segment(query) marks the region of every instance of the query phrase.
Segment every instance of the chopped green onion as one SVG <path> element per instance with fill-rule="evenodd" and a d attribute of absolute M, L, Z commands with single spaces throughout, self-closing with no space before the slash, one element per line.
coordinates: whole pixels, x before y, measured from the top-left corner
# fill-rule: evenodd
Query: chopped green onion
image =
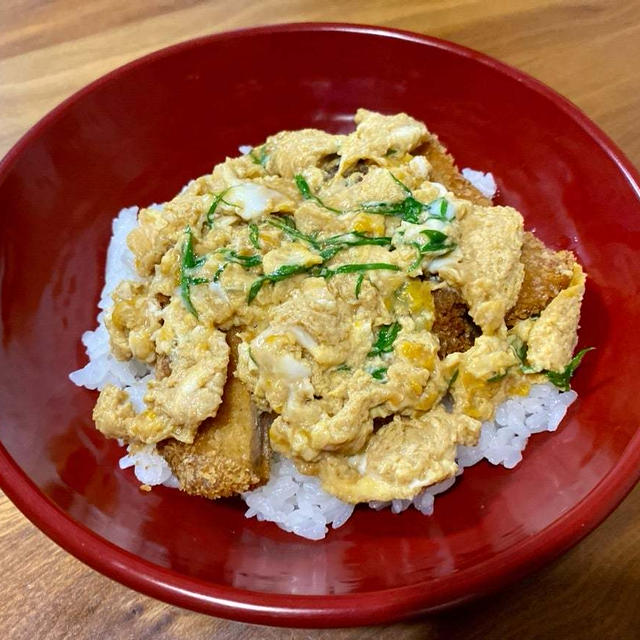
<path fill-rule="evenodd" d="M 316 196 L 312 193 L 308 184 L 305 178 L 300 174 L 295 174 L 294 178 L 296 185 L 302 196 L 305 201 L 310 199 L 315 200 Z"/>
<path fill-rule="evenodd" d="M 384 381 L 386 380 L 386 376 L 388 369 L 387 367 L 379 367 L 381 368 L 377 368 L 370 371 L 370 375 L 375 379 L 377 380 Z"/>
<path fill-rule="evenodd" d="M 262 276 L 253 282 L 249 290 L 247 299 L 247 303 L 250 304 L 253 300 L 257 296 L 263 285 L 267 280 Z"/>
<path fill-rule="evenodd" d="M 429 241 L 427 244 L 433 247 L 432 251 L 433 250 L 441 250 L 446 244 L 447 239 L 448 241 L 448 236 L 441 231 L 428 229 L 425 229 L 420 232 L 422 235 L 426 235 Z"/>
<path fill-rule="evenodd" d="M 391 244 L 391 237 L 381 236 L 370 236 L 354 230 L 353 232 L 345 233 L 330 237 L 322 240 L 322 243 L 326 245 L 334 245 L 336 244 L 348 246 L 360 246 L 367 245 L 386 246 Z"/>
<path fill-rule="evenodd" d="M 578 366 L 579 366 L 585 354 L 589 351 L 594 349 L 594 346 L 580 350 L 571 360 L 562 372 L 558 372 L 546 370 L 544 372 L 549 380 L 551 382 L 562 391 L 568 391 L 570 388 L 570 380 Z"/>
<path fill-rule="evenodd" d="M 324 262 L 325 262 L 334 257 L 338 253 L 342 250 L 346 248 L 346 246 L 337 245 L 333 245 L 325 248 L 320 251 L 320 255 Z"/>
<path fill-rule="evenodd" d="M 417 254 L 416 258 L 413 263 L 409 266 L 408 271 L 411 272 L 418 268 L 421 264 L 424 257 L 420 249 L 420 247 L 417 243 L 413 243 L 413 246 L 417 249 Z"/>
<path fill-rule="evenodd" d="M 563 371 L 552 371 L 545 369 L 540 371 L 527 363 L 527 345 L 519 338 L 516 335 L 511 342 L 511 347 L 519 362 L 522 373 L 534 373 L 539 372 L 545 374 L 551 383 L 563 391 L 568 391 L 570 388 L 570 380 L 586 353 L 595 347 L 584 348 L 577 354 L 572 359 L 564 369 Z"/>
<path fill-rule="evenodd" d="M 324 239 L 320 241 L 325 247 L 320 252 L 321 257 L 326 261 L 335 256 L 340 251 L 352 246 L 363 246 L 367 245 L 384 246 L 391 244 L 391 238 L 382 236 L 368 236 L 359 232 L 353 232 L 341 234 Z"/>
<path fill-rule="evenodd" d="M 423 211 L 424 205 L 412 196 L 408 196 L 404 200 L 397 202 L 366 202 L 361 204 L 361 209 L 366 212 L 381 215 L 398 217 L 410 223 L 419 223 L 420 219 L 420 215 Z"/>
<path fill-rule="evenodd" d="M 219 266 L 213 276 L 212 281 L 214 282 L 218 282 L 222 274 L 228 265 L 230 263 L 226 262 Z"/>
<path fill-rule="evenodd" d="M 350 371 L 351 369 L 351 367 L 345 363 L 344 363 L 335 368 L 336 373 L 337 372 Z"/>
<path fill-rule="evenodd" d="M 323 208 L 338 214 L 343 213 L 340 210 L 327 206 L 317 195 L 313 194 L 305 178 L 300 174 L 295 174 L 294 180 L 298 189 L 304 200 L 311 200 Z"/>
<path fill-rule="evenodd" d="M 511 347 L 515 355 L 519 362 L 520 369 L 523 374 L 536 372 L 536 369 L 527 363 L 527 356 L 528 346 L 517 336 L 513 336 L 511 343 Z"/>
<path fill-rule="evenodd" d="M 191 275 L 191 271 L 202 266 L 206 260 L 206 256 L 202 256 L 196 257 L 193 250 L 193 242 L 191 229 L 188 225 L 185 229 L 186 239 L 183 245 L 182 250 L 180 266 L 180 291 L 183 302 L 188 311 L 197 318 L 198 314 L 192 303 L 190 293 L 190 289 L 192 285 L 202 284 L 209 281 L 205 278 L 196 278 Z"/>
<path fill-rule="evenodd" d="M 260 249 L 259 230 L 257 225 L 254 223 L 249 223 L 249 240 L 252 245 L 255 249 Z"/>
<path fill-rule="evenodd" d="M 453 218 L 453 207 L 449 207 L 449 202 L 444 198 L 438 198 L 427 205 L 426 206 L 426 211 L 428 211 L 428 218 L 435 219 L 445 222 L 451 221 Z"/>
<path fill-rule="evenodd" d="M 260 148 L 260 155 L 256 156 L 254 153 L 255 149 L 252 149 L 249 154 L 254 164 L 262 166 L 264 168 L 267 160 L 266 145 L 262 145 Z"/>
<path fill-rule="evenodd" d="M 262 275 L 253 282 L 250 288 L 247 301 L 249 304 L 253 301 L 261 289 L 264 283 L 267 282 L 274 283 L 302 273 L 308 272 L 311 268 L 303 265 L 285 265 L 280 266 L 272 273 Z"/>
<path fill-rule="evenodd" d="M 393 216 L 398 217 L 405 221 L 415 224 L 420 223 L 420 215 L 424 212 L 428 212 L 428 217 L 438 219 L 444 221 L 450 221 L 453 217 L 453 209 L 449 207 L 448 201 L 443 198 L 439 198 L 428 204 L 424 204 L 413 197 L 411 190 L 394 175 L 390 172 L 391 177 L 402 189 L 406 195 L 405 199 L 395 202 L 378 202 L 374 201 L 362 203 L 360 206 L 363 211 L 387 216 Z"/>
<path fill-rule="evenodd" d="M 459 371 L 457 368 L 449 380 L 447 384 L 447 392 L 449 391 L 457 379 L 459 375 Z"/>
<path fill-rule="evenodd" d="M 393 344 L 399 332 L 401 327 L 397 321 L 389 325 L 382 325 L 379 330 L 376 338 L 372 346 L 372 350 L 368 353 L 368 357 L 373 357 L 393 351 Z"/>
<path fill-rule="evenodd" d="M 355 295 L 356 299 L 358 299 L 360 294 L 361 289 L 364 278 L 364 274 L 361 273 L 358 277 L 357 280 L 355 288 Z"/>
<path fill-rule="evenodd" d="M 414 198 L 410 189 L 393 174 L 389 172 L 392 178 L 401 188 L 407 197 L 399 202 L 366 202 L 361 204 L 361 209 L 367 212 L 388 216 L 396 216 L 408 222 L 415 223 L 419 222 L 419 216 L 423 212 L 425 205 Z"/>
<path fill-rule="evenodd" d="M 402 182 L 391 172 L 389 172 L 392 178 L 402 189 L 407 195 L 411 196 L 412 194 L 411 190 Z"/>
<path fill-rule="evenodd" d="M 496 374 L 491 377 L 487 379 L 487 382 L 492 383 L 497 382 L 505 378 L 508 372 L 509 371 L 505 371 L 505 372 L 500 374 Z"/>
<path fill-rule="evenodd" d="M 428 242 L 424 244 L 412 243 L 418 253 L 416 260 L 409 266 L 409 272 L 419 267 L 425 254 L 436 253 L 440 255 L 445 254 L 453 250 L 457 245 L 452 242 L 448 242 L 449 239 L 447 235 L 437 230 L 426 229 L 419 232 L 428 237 Z"/>
<path fill-rule="evenodd" d="M 300 265 L 283 265 L 270 274 L 265 274 L 256 279 L 251 285 L 248 296 L 248 303 L 251 303 L 257 295 L 265 282 L 274 283 L 299 274 L 308 273 L 316 277 L 322 277 L 327 279 L 339 274 L 355 273 L 371 270 L 388 270 L 397 271 L 401 269 L 396 265 L 384 263 L 364 263 L 362 264 L 349 264 L 341 265 L 335 269 L 331 269 L 320 265 L 312 265 L 308 266 Z"/>
<path fill-rule="evenodd" d="M 269 224 L 279 229 L 288 236 L 293 239 L 301 240 L 307 243 L 315 249 L 320 249 L 320 245 L 316 239 L 312 236 L 304 233 L 298 230 L 293 219 L 288 216 L 280 217 L 273 216 L 268 220 Z"/>
<path fill-rule="evenodd" d="M 278 217 L 275 217 L 271 219 L 274 220 L 278 220 L 284 225 L 290 228 L 297 229 L 295 221 L 292 217 L 288 215 L 284 215 L 282 218 Z"/>
<path fill-rule="evenodd" d="M 223 199 L 224 197 L 229 190 L 234 187 L 229 187 L 218 194 L 215 194 L 211 205 L 206 215 L 205 226 L 211 229 L 213 225 L 213 217 L 221 201 L 229 206 L 237 207 L 238 206 Z"/>
<path fill-rule="evenodd" d="M 332 277 L 332 275 L 362 272 L 373 270 L 383 270 L 398 271 L 401 269 L 396 265 L 385 263 L 359 263 L 357 264 L 347 264 L 341 265 L 334 269 L 326 269 L 325 273 L 319 274 L 325 277 Z"/>
<path fill-rule="evenodd" d="M 218 250 L 225 258 L 227 262 L 231 262 L 242 265 L 246 269 L 262 265 L 262 259 L 260 255 L 242 255 L 233 250 L 223 248 Z"/>
<path fill-rule="evenodd" d="M 182 261 L 182 265 L 183 269 L 193 269 L 202 266 L 206 260 L 206 256 L 202 256 L 196 257 L 193 250 L 192 232 L 188 225 L 185 229 L 185 233 L 187 237 L 184 246 L 183 244 Z"/>
<path fill-rule="evenodd" d="M 399 271 L 401 268 L 396 265 L 385 263 L 357 263 L 355 264 L 347 264 L 341 265 L 334 269 L 323 266 L 316 267 L 312 273 L 313 275 L 327 279 L 339 274 L 355 273 L 373 270 L 384 270 Z"/>
<path fill-rule="evenodd" d="M 318 251 L 324 262 L 328 261 L 340 251 L 351 246 L 362 246 L 367 245 L 386 246 L 391 244 L 391 238 L 382 236 L 371 236 L 355 231 L 341 234 L 324 239 L 319 239 L 314 235 L 306 234 L 298 230 L 293 220 L 288 216 L 281 217 L 273 216 L 268 222 L 273 226 L 279 229 L 291 239 L 300 240 L 307 243 L 314 249 Z"/>

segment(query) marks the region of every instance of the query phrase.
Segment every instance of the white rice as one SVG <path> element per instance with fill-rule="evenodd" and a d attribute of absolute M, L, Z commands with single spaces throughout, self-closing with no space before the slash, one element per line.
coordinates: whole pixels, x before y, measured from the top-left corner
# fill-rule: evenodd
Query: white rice
<path fill-rule="evenodd" d="M 263 486 L 242 495 L 249 508 L 245 514 L 246 518 L 256 516 L 258 520 L 272 521 L 285 530 L 310 539 L 316 540 L 324 538 L 329 524 L 336 528 L 345 523 L 354 511 L 354 505 L 346 503 L 322 490 L 319 479 L 299 473 L 291 461 L 283 456 L 274 456 L 272 463 L 269 481 Z"/>
<path fill-rule="evenodd" d="M 512 397 L 498 406 L 493 420 L 483 422 L 478 443 L 473 447 L 458 446 L 456 458 L 459 467 L 458 476 L 463 473 L 464 468 L 472 466 L 485 459 L 493 465 L 501 465 L 511 470 L 522 460 L 522 453 L 526 447 L 530 435 L 544 431 L 555 431 L 564 417 L 568 408 L 578 396 L 574 391 L 562 392 L 549 383 L 532 385 L 528 395 Z M 394 500 L 390 503 L 370 502 L 368 506 L 378 509 L 391 505 L 392 512 L 399 513 L 412 505 L 425 515 L 433 514 L 434 496 L 447 490 L 455 483 L 456 478 L 449 478 L 443 482 L 430 486 L 411 500 Z"/>
<path fill-rule="evenodd" d="M 98 328 L 85 332 L 81 338 L 90 361 L 86 366 L 68 376 L 75 385 L 101 390 L 106 384 L 113 384 L 127 391 L 136 410 L 142 410 L 147 384 L 154 375 L 146 364 L 134 361 L 120 362 L 110 354 L 108 333 L 104 324 L 105 311 L 112 305 L 111 292 L 122 279 L 138 280 L 133 264 L 133 257 L 126 244 L 126 236 L 136 226 L 137 206 L 121 211 L 113 223 L 113 235 L 108 249 L 105 282 L 99 303 Z M 300 474 L 288 459 L 274 455 L 269 481 L 263 486 L 241 496 L 249 507 L 245 516 L 273 522 L 286 531 L 314 540 L 323 539 L 330 526 L 337 528 L 346 522 L 355 508 L 323 491 L 317 478 Z M 555 431 L 577 394 L 573 391 L 561 392 L 548 383 L 533 385 L 528 396 L 510 398 L 497 408 L 494 420 L 483 423 L 478 444 L 472 447 L 460 446 L 457 451 L 458 475 L 466 468 L 486 459 L 491 464 L 512 468 L 519 463 L 530 435 L 544 431 Z M 158 453 L 154 445 L 147 445 L 131 452 L 129 447 L 119 463 L 121 469 L 132 467 L 139 482 L 151 486 L 162 485 L 178 488 L 179 484 L 166 462 Z M 412 506 L 425 515 L 433 514 L 435 496 L 449 489 L 457 479 L 450 478 L 440 483 L 430 486 L 411 500 L 394 500 L 390 502 L 370 502 L 369 507 L 376 509 L 390 507 L 393 513 L 399 513 Z"/>
<path fill-rule="evenodd" d="M 154 486 L 162 484 L 172 488 L 179 488 L 179 483 L 177 479 L 173 474 L 168 464 L 162 456 L 158 454 L 155 445 L 150 444 L 137 449 L 135 452 L 131 452 L 131 445 L 127 447 L 127 455 L 123 456 L 119 461 L 119 465 L 120 469 L 126 469 L 134 466 L 134 473 L 137 479 L 143 484 Z"/>
<path fill-rule="evenodd" d="M 135 409 L 140 411 L 144 404 L 142 400 L 151 374 L 148 366 L 136 360 L 124 362 L 116 360 L 110 352 L 109 337 L 104 321 L 105 312 L 112 304 L 111 294 L 122 279 L 139 280 L 133 264 L 133 256 L 126 244 L 126 238 L 130 231 L 136 226 L 138 207 L 130 207 L 122 210 L 112 224 L 112 238 L 108 248 L 105 275 L 105 283 L 98 305 L 100 311 L 97 317 L 98 327 L 93 331 L 83 333 L 82 340 L 90 361 L 82 369 L 72 372 L 69 377 L 74 384 L 88 388 L 101 390 L 106 384 L 112 384 L 128 391 Z"/>
<path fill-rule="evenodd" d="M 477 189 L 486 197 L 490 199 L 496 194 L 497 186 L 493 175 L 489 172 L 487 173 L 469 168 L 463 168 L 461 171 L 462 175 Z"/>

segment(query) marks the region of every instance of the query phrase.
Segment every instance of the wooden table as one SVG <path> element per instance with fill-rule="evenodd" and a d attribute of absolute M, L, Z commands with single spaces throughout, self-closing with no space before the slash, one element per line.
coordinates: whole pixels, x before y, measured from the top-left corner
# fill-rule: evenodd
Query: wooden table
<path fill-rule="evenodd" d="M 352 0 L 316 2 L 312 0 L 236 0 L 232 3 L 195 0 L 92 0 L 3 0 L 0 9 L 0 155 L 4 154 L 25 130 L 65 97 L 107 71 L 145 53 L 185 39 L 217 31 L 272 22 L 309 21 L 341 21 L 376 24 L 424 32 L 476 48 L 531 73 L 573 100 L 618 143 L 636 165 L 640 164 L 640 0 L 563 2 L 550 0 L 438 0 L 430 1 Z M 0 638 L 24 639 L 81 638 L 246 638 L 398 638 L 637 638 L 640 634 L 640 485 L 599 529 L 553 565 L 497 595 L 450 612 L 388 627 L 329 631 L 286 631 L 225 621 L 182 610 L 142 596 L 98 574 L 68 555 L 38 531 L 0 493 Z"/>

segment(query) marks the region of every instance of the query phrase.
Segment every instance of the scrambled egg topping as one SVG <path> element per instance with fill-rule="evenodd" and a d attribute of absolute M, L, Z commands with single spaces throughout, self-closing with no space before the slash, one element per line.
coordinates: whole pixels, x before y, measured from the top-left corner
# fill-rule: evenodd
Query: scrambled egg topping
<path fill-rule="evenodd" d="M 222 400 L 230 354 L 224 335 L 232 329 L 239 335 L 235 375 L 245 384 L 258 410 L 275 414 L 269 433 L 272 449 L 291 458 L 303 472 L 318 475 L 327 491 L 349 502 L 412 497 L 424 487 L 456 474 L 455 446 L 475 444 L 481 424 L 507 395 L 527 392 L 530 384 L 550 372 L 560 378 L 572 364 L 585 278 L 579 265 L 569 257 L 567 283 L 544 308 L 508 324 L 505 320 L 523 296 L 525 234 L 521 215 L 515 209 L 463 200 L 439 183 L 426 146 L 438 140 L 419 122 L 404 114 L 386 116 L 361 109 L 355 115 L 356 131 L 344 136 L 311 129 L 280 132 L 247 154 L 227 160 L 190 184 L 162 209 L 141 209 L 138 226 L 127 238 L 141 281 L 121 283 L 113 295 L 114 306 L 107 320 L 113 354 L 120 359 L 136 358 L 156 367 L 156 381 L 150 383 L 144 412 L 136 413 L 125 392 L 107 385 L 93 413 L 97 426 L 107 436 L 151 444 L 170 438 L 192 444 L 202 422 L 215 416 Z M 473 345 L 463 350 L 445 350 L 438 302 L 446 291 L 455 298 Z"/>

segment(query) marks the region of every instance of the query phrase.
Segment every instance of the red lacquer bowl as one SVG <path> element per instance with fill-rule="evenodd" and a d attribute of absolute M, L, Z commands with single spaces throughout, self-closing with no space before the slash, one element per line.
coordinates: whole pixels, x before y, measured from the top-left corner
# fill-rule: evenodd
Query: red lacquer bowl
<path fill-rule="evenodd" d="M 0 485 L 19 508 L 52 539 L 97 570 L 149 595 L 195 610 L 251 622 L 300 626 L 378 623 L 460 602 L 516 579 L 561 553 L 600 523 L 637 481 L 640 467 L 639 400 L 635 367 L 640 349 L 640 205 L 637 173 L 610 140 L 571 104 L 530 77 L 478 53 L 431 38 L 379 28 L 312 24 L 252 29 L 203 38 L 162 50 L 110 73 L 63 103 L 33 128 L 10 152 L 0 166 L 0 290 L 1 294 Z M 405 111 L 426 122 L 453 152 L 461 165 L 490 170 L 497 176 L 501 202 L 514 205 L 550 246 L 575 250 L 589 275 L 579 342 L 596 346 L 574 378 L 580 398 L 557 433 L 532 436 L 523 463 L 512 472 L 483 463 L 468 471 L 454 488 L 437 500 L 434 517 L 363 510 L 321 542 L 310 542 L 280 531 L 275 525 L 244 519 L 244 505 L 237 501 L 210 502 L 163 488 L 144 494 L 130 472 L 115 468 L 121 450 L 94 430 L 90 415 L 96 394 L 71 386 L 66 374 L 86 362 L 79 335 L 94 324 L 111 218 L 121 207 L 170 199 L 188 179 L 208 171 L 241 144 L 257 143 L 278 130 L 312 126 L 346 132 L 359 105 L 386 112 Z"/>

